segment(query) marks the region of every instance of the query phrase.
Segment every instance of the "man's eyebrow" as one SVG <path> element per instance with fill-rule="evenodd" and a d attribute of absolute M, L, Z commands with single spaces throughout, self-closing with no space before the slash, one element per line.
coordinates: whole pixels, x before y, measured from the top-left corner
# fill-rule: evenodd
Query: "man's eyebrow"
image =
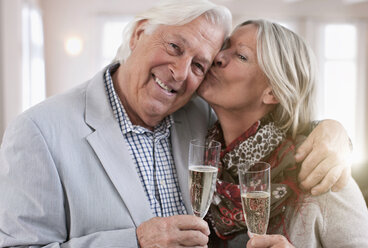
<path fill-rule="evenodd" d="M 189 47 L 190 47 L 190 44 L 183 36 L 175 34 L 174 33 L 173 37 L 178 39 L 185 45 Z"/>
<path fill-rule="evenodd" d="M 212 62 L 208 59 L 202 56 L 198 57 L 197 60 L 199 60 L 199 61 L 207 66 L 212 64 Z"/>

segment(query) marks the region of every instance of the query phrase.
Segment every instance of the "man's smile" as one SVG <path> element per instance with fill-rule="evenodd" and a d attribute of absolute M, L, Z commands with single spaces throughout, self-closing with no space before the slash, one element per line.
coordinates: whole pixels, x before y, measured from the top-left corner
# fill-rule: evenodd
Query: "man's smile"
<path fill-rule="evenodd" d="M 152 75 L 154 79 L 157 84 L 158 85 L 163 89 L 169 93 L 175 93 L 177 92 L 164 83 L 157 77 L 153 74 Z"/>

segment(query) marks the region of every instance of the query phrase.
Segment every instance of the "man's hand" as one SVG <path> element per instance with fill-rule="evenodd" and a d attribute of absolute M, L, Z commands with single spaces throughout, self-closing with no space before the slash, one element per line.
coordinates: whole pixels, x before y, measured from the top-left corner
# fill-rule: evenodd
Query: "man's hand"
<path fill-rule="evenodd" d="M 293 248 L 295 247 L 291 244 L 289 242 L 284 236 L 280 235 L 253 235 L 253 236 L 247 243 L 247 244 L 246 248 L 270 248 L 268 247 L 275 248 Z"/>
<path fill-rule="evenodd" d="M 198 217 L 189 215 L 176 215 L 178 216 L 164 217 L 155 217 L 143 223 L 138 227 L 136 232 L 139 244 L 141 248 L 150 247 L 207 247 L 208 240 L 208 236 L 210 233 L 207 222 Z"/>
<path fill-rule="evenodd" d="M 306 190 L 311 190 L 311 195 L 318 195 L 327 192 L 331 187 L 333 191 L 339 191 L 346 185 L 351 173 L 351 163 L 350 159 L 352 151 L 350 140 L 344 128 L 339 122 L 332 120 L 324 120 L 315 128 L 304 142 L 298 149 L 295 157 L 297 162 L 303 161 L 299 175 L 299 179 L 301 187 Z"/>

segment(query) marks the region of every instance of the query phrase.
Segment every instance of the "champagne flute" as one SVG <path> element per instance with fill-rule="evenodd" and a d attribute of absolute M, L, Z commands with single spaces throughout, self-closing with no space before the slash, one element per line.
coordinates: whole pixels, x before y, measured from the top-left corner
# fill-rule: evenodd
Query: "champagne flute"
<path fill-rule="evenodd" d="M 209 208 L 212 201 L 213 194 L 216 187 L 216 183 L 220 153 L 221 149 L 221 143 L 216 141 L 207 142 L 202 140 L 195 139 L 190 141 L 189 152 L 189 186 L 191 202 L 192 207 L 194 215 L 203 218 L 206 214 Z"/>
<path fill-rule="evenodd" d="M 270 213 L 270 165 L 265 162 L 246 162 L 238 165 L 238 171 L 242 205 L 246 224 L 251 238 L 253 234 L 265 235 L 266 233 L 268 225 Z"/>

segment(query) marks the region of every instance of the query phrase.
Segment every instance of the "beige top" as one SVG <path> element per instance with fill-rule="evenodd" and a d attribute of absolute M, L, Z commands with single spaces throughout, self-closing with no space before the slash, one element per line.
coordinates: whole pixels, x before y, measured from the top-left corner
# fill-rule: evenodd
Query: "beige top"
<path fill-rule="evenodd" d="M 351 178 L 347 186 L 342 190 L 338 192 L 329 192 L 319 196 L 308 196 L 303 199 L 303 203 L 298 211 L 290 208 L 287 210 L 290 223 L 288 230 L 289 237 L 293 244 L 297 248 L 326 248 L 330 247 L 337 248 L 341 247 L 346 248 L 368 248 L 368 210 L 361 192 L 355 181 Z M 210 248 L 214 247 L 221 248 L 225 247 L 232 248 L 244 248 L 248 238 L 247 234 L 243 233 L 228 241 L 226 247 L 223 241 L 218 239 L 209 244 Z"/>
<path fill-rule="evenodd" d="M 352 178 L 346 187 L 342 190 L 338 192 L 329 192 L 320 196 L 310 196 L 305 198 L 299 212 L 294 210 L 294 214 L 291 219 L 288 233 L 292 242 L 296 248 L 301 248 L 306 247 L 310 248 L 325 247 L 323 248 L 331 247 L 335 248 L 344 247 L 368 247 L 368 211 L 362 194 L 358 186 Z"/>

